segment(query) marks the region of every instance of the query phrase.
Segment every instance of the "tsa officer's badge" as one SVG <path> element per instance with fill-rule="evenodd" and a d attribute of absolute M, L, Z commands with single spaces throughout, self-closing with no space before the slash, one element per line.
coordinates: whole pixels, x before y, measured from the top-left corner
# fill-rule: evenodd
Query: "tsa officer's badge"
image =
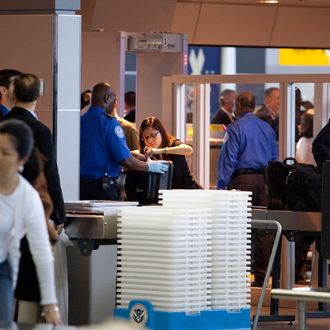
<path fill-rule="evenodd" d="M 130 321 L 132 324 L 133 322 L 135 326 L 140 327 L 144 327 L 148 320 L 148 312 L 146 308 L 143 304 L 138 303 L 138 304 L 133 305 L 130 312 Z"/>

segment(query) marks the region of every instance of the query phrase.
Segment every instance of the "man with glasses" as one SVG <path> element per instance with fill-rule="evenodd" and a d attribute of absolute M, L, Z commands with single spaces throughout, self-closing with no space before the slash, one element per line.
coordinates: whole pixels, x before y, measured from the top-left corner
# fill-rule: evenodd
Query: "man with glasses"
<path fill-rule="evenodd" d="M 92 93 L 91 107 L 88 110 L 81 118 L 80 159 L 80 199 L 113 200 L 120 200 L 120 190 L 116 182 L 121 172 L 121 166 L 134 171 L 147 171 L 157 173 L 163 173 L 167 171 L 168 165 L 161 161 L 153 161 L 149 159 L 147 162 L 139 160 L 131 154 L 127 145 L 123 129 L 115 117 L 116 100 L 116 96 L 111 86 L 108 83 L 102 82 L 94 86 Z"/>

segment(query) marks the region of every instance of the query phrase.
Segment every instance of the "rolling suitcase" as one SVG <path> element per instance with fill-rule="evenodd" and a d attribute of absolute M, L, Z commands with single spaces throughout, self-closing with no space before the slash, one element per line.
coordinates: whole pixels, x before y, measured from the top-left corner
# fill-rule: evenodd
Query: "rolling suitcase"
<path fill-rule="evenodd" d="M 163 174 L 146 172 L 140 172 L 134 171 L 126 172 L 125 189 L 126 199 L 129 201 L 138 201 L 139 205 L 143 205 L 158 204 L 159 199 L 158 194 L 159 190 L 166 189 L 171 189 L 172 181 L 173 170 L 173 166 L 172 162 L 167 162 L 169 163 L 169 167 L 167 172 Z"/>

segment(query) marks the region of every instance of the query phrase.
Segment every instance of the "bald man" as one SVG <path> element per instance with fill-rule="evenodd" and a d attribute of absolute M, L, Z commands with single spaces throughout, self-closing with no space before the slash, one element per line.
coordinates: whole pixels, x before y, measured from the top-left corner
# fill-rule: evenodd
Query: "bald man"
<path fill-rule="evenodd" d="M 80 160 L 80 199 L 111 200 L 119 200 L 120 196 L 120 190 L 116 182 L 116 180 L 120 174 L 122 165 L 129 170 L 138 171 L 147 171 L 157 173 L 163 173 L 167 171 L 168 165 L 161 161 L 153 161 L 148 158 L 148 162 L 142 161 L 131 155 L 130 151 L 127 145 L 124 132 L 118 121 L 115 117 L 115 110 L 117 102 L 115 92 L 108 83 L 102 82 L 95 85 L 92 91 L 91 107 L 88 110 L 81 118 Z"/>
<path fill-rule="evenodd" d="M 253 113 L 255 106 L 255 98 L 250 92 L 245 92 L 238 95 L 235 102 L 236 108 L 235 114 L 238 120 L 229 126 L 226 131 L 218 163 L 218 180 L 217 185 L 218 189 L 235 189 L 252 192 L 252 205 L 267 206 L 267 201 L 263 172 L 263 168 L 271 160 L 277 160 L 278 154 L 275 133 L 268 123 L 256 117 Z M 265 275 L 270 253 L 272 240 L 267 237 L 259 236 L 252 238 L 252 251 L 254 262 L 254 274 L 257 287 L 261 286 Z"/>
<path fill-rule="evenodd" d="M 256 117 L 253 113 L 255 106 L 255 98 L 250 92 L 245 92 L 238 95 L 236 102 L 236 110 L 235 114 L 238 119 L 238 121 L 229 126 L 226 132 L 221 150 L 218 166 L 218 189 L 238 187 L 242 187 L 247 188 L 239 190 L 249 190 L 253 192 L 253 205 L 266 205 L 267 200 L 264 188 L 264 184 L 262 170 L 264 166 L 268 164 L 268 161 L 277 159 L 278 155 L 275 134 L 271 127 L 264 121 Z"/>

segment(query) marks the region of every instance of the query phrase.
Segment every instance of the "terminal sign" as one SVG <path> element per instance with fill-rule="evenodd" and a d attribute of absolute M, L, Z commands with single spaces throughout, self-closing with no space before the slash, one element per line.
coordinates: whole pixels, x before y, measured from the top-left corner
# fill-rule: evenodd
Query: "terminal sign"
<path fill-rule="evenodd" d="M 296 66 L 329 66 L 329 58 L 330 54 L 328 50 L 322 49 L 279 49 L 279 65 Z"/>

